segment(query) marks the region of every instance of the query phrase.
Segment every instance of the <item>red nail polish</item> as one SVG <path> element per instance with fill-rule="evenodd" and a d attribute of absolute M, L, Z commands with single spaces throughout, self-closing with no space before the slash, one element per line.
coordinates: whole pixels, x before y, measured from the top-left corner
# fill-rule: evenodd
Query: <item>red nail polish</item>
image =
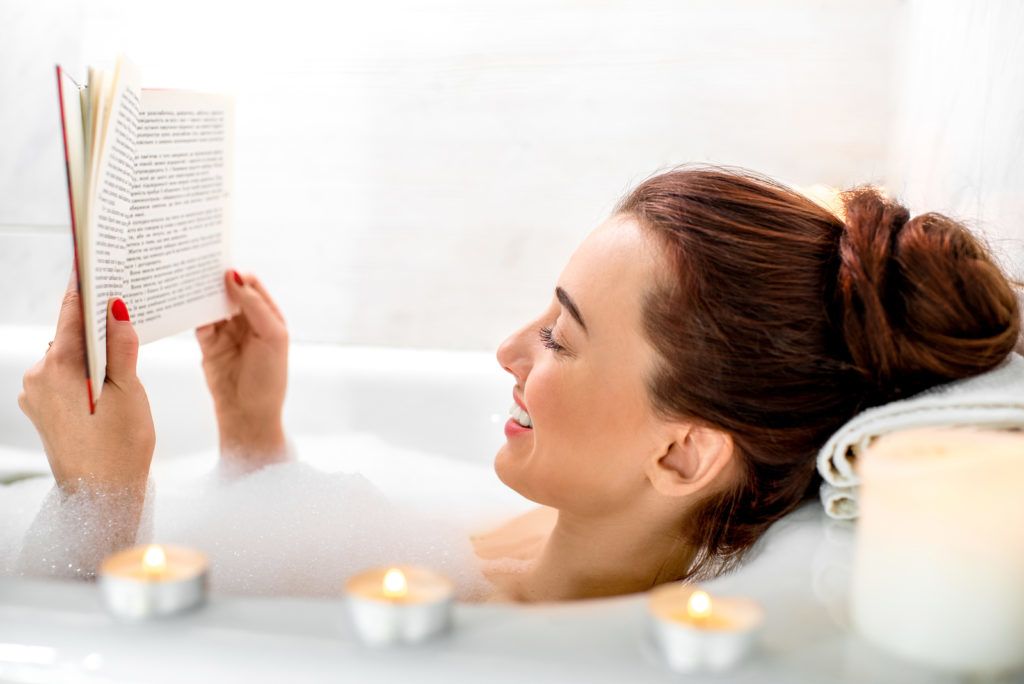
<path fill-rule="evenodd" d="M 239 273 L 237 271 L 233 270 L 232 269 L 232 274 L 235 281 L 239 286 L 243 286 L 244 284 L 243 280 Z"/>
<path fill-rule="evenodd" d="M 112 313 L 116 321 L 130 321 L 129 313 L 125 302 L 121 299 L 117 297 L 112 306 Z"/>

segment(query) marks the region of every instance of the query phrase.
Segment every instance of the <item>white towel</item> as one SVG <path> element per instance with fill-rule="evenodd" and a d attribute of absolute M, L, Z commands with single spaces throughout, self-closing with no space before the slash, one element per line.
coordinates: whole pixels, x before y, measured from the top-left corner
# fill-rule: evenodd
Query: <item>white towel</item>
<path fill-rule="evenodd" d="M 857 495 L 857 485 L 846 487 L 837 487 L 823 481 L 819 491 L 821 501 L 827 515 L 831 518 L 837 520 L 853 520 L 859 516 L 859 507 Z"/>
<path fill-rule="evenodd" d="M 931 388 L 908 398 L 868 409 L 855 416 L 835 432 L 817 455 L 817 468 L 824 481 L 820 491 L 821 499 L 828 516 L 839 519 L 857 518 L 857 487 L 859 479 L 855 471 L 855 458 L 875 437 L 905 429 L 936 426 L 974 426 L 992 429 L 1024 428 L 1024 357 L 1014 352 L 996 368 L 984 373 Z"/>

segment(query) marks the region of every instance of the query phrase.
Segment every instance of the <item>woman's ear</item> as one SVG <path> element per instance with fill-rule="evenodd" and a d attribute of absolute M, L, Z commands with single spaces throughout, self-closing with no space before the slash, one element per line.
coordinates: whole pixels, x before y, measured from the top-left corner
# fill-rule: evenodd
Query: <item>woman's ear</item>
<path fill-rule="evenodd" d="M 646 476 L 657 491 L 664 496 L 684 496 L 701 490 L 714 480 L 733 458 L 733 441 L 731 435 L 721 430 L 706 426 L 690 424 L 679 424 L 671 431 L 668 441 L 660 451 L 651 456 L 646 465 Z"/>

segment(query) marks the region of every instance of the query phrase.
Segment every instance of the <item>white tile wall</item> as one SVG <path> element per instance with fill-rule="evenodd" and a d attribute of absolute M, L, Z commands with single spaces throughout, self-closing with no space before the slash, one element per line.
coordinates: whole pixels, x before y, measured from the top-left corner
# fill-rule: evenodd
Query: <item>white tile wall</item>
<path fill-rule="evenodd" d="M 984 234 L 1011 270 L 1024 279 L 1024 3 L 1014 0 L 968 3 L 949 0 L 915 0 L 910 4 L 909 31 L 903 39 L 905 70 L 901 78 L 899 106 L 895 120 L 889 172 L 892 188 L 901 193 L 915 212 L 938 210 L 962 219 Z"/>
<path fill-rule="evenodd" d="M 55 322 L 71 271 L 72 257 L 71 234 L 62 227 L 23 229 L 0 226 L 0 323 L 45 324 Z"/>
<path fill-rule="evenodd" d="M 53 234 L 15 245 L 24 226 L 60 226 L 67 222 L 51 65 L 101 62 L 124 50 L 141 65 L 146 85 L 232 91 L 237 96 L 236 249 L 238 266 L 258 272 L 278 296 L 296 338 L 365 344 L 490 349 L 545 304 L 558 273 L 573 247 L 631 184 L 667 164 L 698 160 L 745 165 L 796 183 L 854 184 L 898 172 L 910 187 L 940 187 L 903 159 L 927 159 L 929 140 L 895 147 L 890 134 L 912 137 L 917 112 L 893 119 L 906 88 L 897 88 L 898 47 L 908 41 L 902 0 L 672 1 L 478 0 L 239 4 L 184 0 L 170 4 L 97 0 L 81 7 L 0 1 L 0 125 L 0 227 L 0 283 L 4 284 L 0 321 L 52 315 L 35 300 L 64 286 L 67 244 Z M 984 81 L 991 61 L 954 71 L 952 77 Z M 989 94 L 986 122 L 1013 102 Z M 1015 29 L 977 22 L 978 41 L 989 27 L 1011 42 Z M 1004 174 L 1019 181 L 1019 168 L 1003 156 Z M 969 128 L 978 114 L 966 108 L 960 118 Z M 25 288 L 18 273 L 46 281 Z M 956 154 L 970 155 L 970 141 L 963 138 Z M 930 98 L 940 86 L 919 86 Z"/>

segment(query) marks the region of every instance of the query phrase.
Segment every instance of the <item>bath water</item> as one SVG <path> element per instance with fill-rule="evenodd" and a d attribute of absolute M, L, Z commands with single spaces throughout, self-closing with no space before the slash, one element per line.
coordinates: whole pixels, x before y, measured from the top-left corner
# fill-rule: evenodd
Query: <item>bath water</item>
<path fill-rule="evenodd" d="M 454 580 L 460 600 L 477 600 L 490 591 L 468 537 L 535 506 L 500 483 L 489 462 L 469 463 L 392 446 L 369 434 L 296 437 L 291 444 L 297 459 L 234 477 L 219 465 L 214 450 L 154 463 L 139 542 L 181 543 L 204 551 L 211 560 L 211 590 L 237 594 L 339 596 L 346 577 L 367 567 L 405 563 L 428 565 Z M 88 541 L 117 515 L 117 502 L 78 495 L 62 501 L 53 488 L 52 478 L 39 477 L 0 487 L 0 570 L 6 574 L 70 574 L 100 560 L 89 556 Z"/>

